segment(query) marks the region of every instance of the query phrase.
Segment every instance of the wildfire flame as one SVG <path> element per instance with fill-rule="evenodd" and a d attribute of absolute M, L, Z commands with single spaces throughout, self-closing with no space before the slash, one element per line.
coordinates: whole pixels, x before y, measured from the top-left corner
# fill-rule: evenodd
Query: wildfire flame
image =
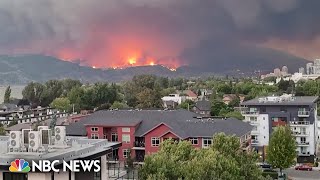
<path fill-rule="evenodd" d="M 105 57 L 103 53 L 102 56 L 96 56 L 96 58 L 92 58 L 84 56 L 78 52 L 76 52 L 70 49 L 60 49 L 62 50 L 54 54 L 54 56 L 56 56 L 61 59 L 67 61 L 72 61 L 78 59 L 85 59 L 88 61 L 81 61 L 80 64 L 87 65 L 88 65 L 94 69 L 98 68 L 103 68 L 120 69 L 128 67 L 141 66 L 150 66 L 161 65 L 166 68 L 172 71 L 176 71 L 176 68 L 180 66 L 180 62 L 178 59 L 172 58 L 160 58 L 158 59 L 150 56 L 144 55 L 140 51 L 136 51 L 118 52 L 122 54 L 127 54 L 124 56 L 112 56 L 113 58 L 117 60 L 110 61 L 106 61 L 106 59 L 110 59 L 110 57 Z"/>

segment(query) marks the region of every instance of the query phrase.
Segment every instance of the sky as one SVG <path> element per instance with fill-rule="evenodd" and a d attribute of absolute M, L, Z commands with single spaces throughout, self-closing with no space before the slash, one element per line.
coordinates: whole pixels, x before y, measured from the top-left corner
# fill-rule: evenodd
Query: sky
<path fill-rule="evenodd" d="M 237 45 L 248 45 L 266 47 L 286 52 L 310 60 L 319 57 L 318 50 L 320 43 L 320 23 L 316 23 L 320 16 L 320 0 L 314 0 L 186 0 L 53 0 L 0 0 L 0 54 L 42 54 L 55 56 L 64 60 L 76 60 L 84 64 L 97 67 L 113 67 L 150 64 L 163 64 L 172 67 L 194 64 L 195 61 L 182 56 L 188 50 L 203 46 L 204 43 L 209 43 L 212 47 L 219 46 L 227 47 Z"/>

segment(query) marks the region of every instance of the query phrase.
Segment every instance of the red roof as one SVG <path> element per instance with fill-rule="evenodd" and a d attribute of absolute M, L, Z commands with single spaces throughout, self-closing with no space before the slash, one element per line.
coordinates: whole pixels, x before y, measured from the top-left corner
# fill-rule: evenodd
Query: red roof
<path fill-rule="evenodd" d="M 190 97 L 197 97 L 197 93 L 196 95 L 193 91 L 189 90 L 187 90 L 183 92 L 188 95 Z"/>

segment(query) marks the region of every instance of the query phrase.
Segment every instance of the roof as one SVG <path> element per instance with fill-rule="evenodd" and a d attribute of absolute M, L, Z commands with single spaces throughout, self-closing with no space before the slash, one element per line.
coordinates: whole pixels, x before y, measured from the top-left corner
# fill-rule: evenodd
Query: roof
<path fill-rule="evenodd" d="M 197 94 L 196 95 L 193 91 L 189 90 L 185 90 L 183 93 L 190 97 L 198 97 Z"/>
<path fill-rule="evenodd" d="M 7 111 L 18 111 L 19 109 L 19 107 L 17 105 L 9 103 L 2 103 L 4 104 L 0 104 L 0 109 L 3 109 Z"/>
<path fill-rule="evenodd" d="M 75 137 L 67 137 L 67 146 L 64 147 L 60 146 L 51 146 L 47 152 L 7 152 L 9 137 L 7 136 L 0 136 L 0 144 L 3 149 L 0 153 L 0 166 L 9 166 L 11 161 L 15 159 L 19 159 L 22 158 L 29 162 L 33 161 L 44 160 L 59 160 L 62 164 L 62 160 L 71 161 L 69 160 L 92 158 L 93 155 L 98 157 L 102 155 L 106 154 L 111 151 L 114 147 L 118 147 L 122 143 L 113 142 L 109 142 L 104 139 L 91 139 Z"/>
<path fill-rule="evenodd" d="M 266 105 L 270 106 L 283 105 L 291 105 L 295 106 L 302 105 L 311 105 L 317 102 L 317 101 L 319 97 L 317 96 L 295 96 L 290 99 L 291 100 L 279 101 L 261 101 L 261 96 L 260 98 L 257 98 L 243 102 L 241 105 Z M 267 97 L 262 97 L 263 98 L 269 98 Z"/>
<path fill-rule="evenodd" d="M 197 101 L 195 105 L 195 108 L 196 106 L 199 110 L 204 111 L 210 111 L 211 109 L 211 105 L 210 101 L 204 100 L 200 100 L 202 101 Z"/>
<path fill-rule="evenodd" d="M 143 136 L 151 130 L 160 125 L 163 124 L 169 127 L 172 132 L 183 138 L 194 137 L 212 137 L 212 135 L 216 133 L 223 132 L 227 134 L 233 134 L 240 136 L 245 134 L 252 130 L 252 126 L 247 123 L 241 121 L 236 119 L 228 119 L 224 120 L 218 119 L 207 119 L 205 120 L 196 118 L 198 114 L 185 110 L 180 109 L 178 110 L 148 110 L 130 111 L 126 110 L 110 111 L 99 111 L 87 117 L 80 121 L 67 126 L 67 135 L 76 135 L 80 136 L 86 135 L 85 125 L 89 124 L 92 125 L 115 126 L 131 126 L 139 124 L 139 125 L 135 132 L 135 136 Z"/>
<path fill-rule="evenodd" d="M 29 122 L 27 123 L 19 123 L 15 125 L 5 128 L 6 131 L 21 131 L 23 129 L 29 129 L 32 125 L 33 124 Z M 66 121 L 65 123 L 66 117 L 60 117 L 62 118 L 57 118 L 56 124 L 57 126 L 66 125 Z M 46 126 L 50 126 L 50 124 L 52 120 L 53 119 L 46 119 L 48 120 L 41 121 L 40 124 Z"/>

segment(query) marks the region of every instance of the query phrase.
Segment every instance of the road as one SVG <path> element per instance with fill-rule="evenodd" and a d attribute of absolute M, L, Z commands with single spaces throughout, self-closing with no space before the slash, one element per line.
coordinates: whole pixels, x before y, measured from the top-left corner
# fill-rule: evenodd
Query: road
<path fill-rule="evenodd" d="M 313 171 L 299 171 L 292 169 L 288 169 L 283 172 L 285 172 L 289 175 L 288 176 L 293 178 L 293 180 L 320 180 L 320 171 L 315 170 Z"/>

